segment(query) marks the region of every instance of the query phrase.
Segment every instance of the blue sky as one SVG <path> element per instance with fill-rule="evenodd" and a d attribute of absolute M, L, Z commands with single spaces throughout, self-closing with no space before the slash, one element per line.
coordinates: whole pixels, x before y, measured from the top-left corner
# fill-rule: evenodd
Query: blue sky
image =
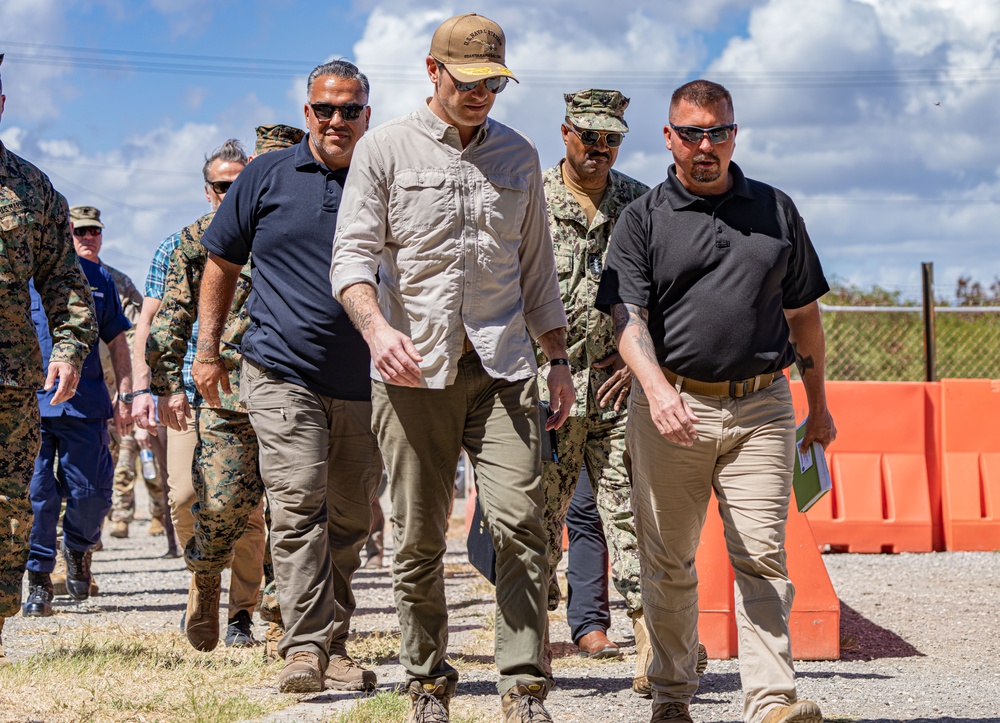
<path fill-rule="evenodd" d="M 421 64 L 435 25 L 453 13 L 478 10 L 500 22 L 508 35 L 508 63 L 523 82 L 504 91 L 493 115 L 534 138 L 544 167 L 561 158 L 562 93 L 588 87 L 617 88 L 633 99 L 627 115 L 631 129 L 616 167 L 652 185 L 660 181 L 670 160 L 661 136 L 669 93 L 684 80 L 708 76 L 732 90 L 740 129 L 734 159 L 748 175 L 779 186 L 797 201 L 829 275 L 865 286 L 877 283 L 914 299 L 919 293 L 920 261 L 934 261 L 938 295 L 949 297 L 962 273 L 987 283 L 1000 273 L 1000 178 L 1000 149 L 988 133 L 1000 122 L 1000 6 L 968 0 L 713 0 L 688 3 L 643 0 L 617 5 L 589 0 L 543 2 L 515 0 L 493 7 L 421 0 L 352 2 L 155 0 L 4 0 L 0 5 L 0 52 L 7 52 L 3 73 L 7 104 L 0 127 L 0 140 L 44 169 L 72 204 L 96 204 L 108 225 L 103 257 L 141 282 L 158 241 L 207 211 L 199 173 L 204 154 L 233 136 L 251 146 L 254 126 L 277 121 L 301 126 L 305 76 L 313 66 L 333 56 L 355 60 L 372 79 L 373 124 L 409 111 L 430 92 Z"/>

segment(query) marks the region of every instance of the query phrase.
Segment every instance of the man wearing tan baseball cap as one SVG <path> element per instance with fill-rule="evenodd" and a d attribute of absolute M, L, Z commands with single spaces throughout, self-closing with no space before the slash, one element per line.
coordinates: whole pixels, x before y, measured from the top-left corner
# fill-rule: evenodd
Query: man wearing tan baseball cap
<path fill-rule="evenodd" d="M 434 94 L 414 112 L 367 133 L 357 144 L 340 209 L 331 272 L 333 291 L 370 347 L 372 358 L 372 425 L 389 474 L 395 541 L 393 584 L 401 632 L 400 660 L 406 669 L 411 708 L 408 723 L 446 721 L 459 673 L 447 662 L 448 618 L 442 562 L 457 459 L 464 446 L 475 470 L 484 519 L 496 543 L 496 658 L 504 723 L 539 723 L 552 720 L 542 703 L 553 681 L 546 653 L 548 567 L 543 517 L 540 452 L 541 426 L 553 429 L 564 423 L 576 398 L 566 350 L 566 318 L 559 292 L 538 155 L 530 139 L 487 116 L 512 74 L 505 64 L 505 35 L 497 23 L 473 13 L 448 19 L 436 30 L 425 63 Z M 551 366 L 546 379 L 554 413 L 540 422 L 533 337 Z"/>

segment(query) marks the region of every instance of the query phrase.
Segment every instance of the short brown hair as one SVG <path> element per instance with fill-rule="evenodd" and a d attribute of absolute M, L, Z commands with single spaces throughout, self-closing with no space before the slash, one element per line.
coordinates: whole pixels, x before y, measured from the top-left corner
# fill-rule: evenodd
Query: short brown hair
<path fill-rule="evenodd" d="M 670 107 L 671 112 L 682 100 L 701 108 L 708 107 L 724 101 L 732 114 L 734 111 L 732 98 L 729 91 L 720 84 L 706 80 L 700 79 L 686 83 L 675 90 L 671 96 Z"/>

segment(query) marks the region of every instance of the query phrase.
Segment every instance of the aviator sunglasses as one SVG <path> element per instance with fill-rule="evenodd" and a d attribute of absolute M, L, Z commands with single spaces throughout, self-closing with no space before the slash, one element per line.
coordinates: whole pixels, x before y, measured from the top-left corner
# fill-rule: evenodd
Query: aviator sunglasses
<path fill-rule="evenodd" d="M 580 139 L 581 143 L 585 146 L 592 146 L 598 143 L 599 139 L 603 136 L 608 147 L 613 148 L 619 147 L 623 141 L 624 136 L 622 133 L 605 131 L 585 130 L 581 131 L 573 126 L 568 126 Z"/>
<path fill-rule="evenodd" d="M 497 94 L 503 91 L 508 84 L 509 78 L 505 76 L 493 76 L 485 79 L 485 86 L 488 91 L 493 94 Z M 483 81 L 463 82 L 458 81 L 449 71 L 448 73 L 456 89 L 461 92 L 468 92 L 473 90 Z M 439 68 L 443 67 L 439 62 Z"/>
<path fill-rule="evenodd" d="M 336 105 L 325 103 L 310 103 L 309 105 L 317 119 L 321 121 L 331 121 L 335 113 L 339 112 L 343 121 L 355 121 L 360 117 L 362 112 L 367 106 L 354 103 L 342 105 Z"/>
<path fill-rule="evenodd" d="M 736 126 L 735 124 L 720 126 L 709 128 L 704 128 L 693 126 L 679 126 L 669 123 L 670 127 L 685 141 L 691 143 L 699 143 L 706 134 L 711 144 L 718 144 L 726 142 L 730 137 Z"/>

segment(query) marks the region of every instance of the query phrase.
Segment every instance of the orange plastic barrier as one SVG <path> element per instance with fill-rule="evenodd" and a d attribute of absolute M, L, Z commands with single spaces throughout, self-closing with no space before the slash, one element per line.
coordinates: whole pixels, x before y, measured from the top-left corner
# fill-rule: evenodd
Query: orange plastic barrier
<path fill-rule="evenodd" d="M 826 451 L 834 487 L 806 513 L 817 542 L 836 549 L 854 552 L 925 552 L 934 549 L 930 478 L 937 476 L 928 464 L 927 429 L 934 424 L 934 414 L 924 383 L 829 382 L 826 386 L 828 403 L 838 430 L 838 438 Z M 808 409 L 802 383 L 792 382 L 793 399 L 798 422 L 806 416 Z"/>
<path fill-rule="evenodd" d="M 1000 549 L 1000 434 L 996 421 L 1000 415 L 1000 380 L 945 380 L 941 382 L 942 508 L 945 542 L 948 550 L 984 551 Z"/>
<path fill-rule="evenodd" d="M 797 589 L 789 621 L 793 656 L 797 659 L 821 660 L 840 659 L 840 604 L 805 515 L 798 512 L 794 507 L 790 510 L 786 533 L 786 548 L 789 577 Z M 723 534 L 723 526 L 713 493 L 696 558 L 699 580 L 699 638 L 706 647 L 710 658 L 729 658 L 738 655 L 738 642 L 735 617 L 734 574 L 730 564 Z"/>

